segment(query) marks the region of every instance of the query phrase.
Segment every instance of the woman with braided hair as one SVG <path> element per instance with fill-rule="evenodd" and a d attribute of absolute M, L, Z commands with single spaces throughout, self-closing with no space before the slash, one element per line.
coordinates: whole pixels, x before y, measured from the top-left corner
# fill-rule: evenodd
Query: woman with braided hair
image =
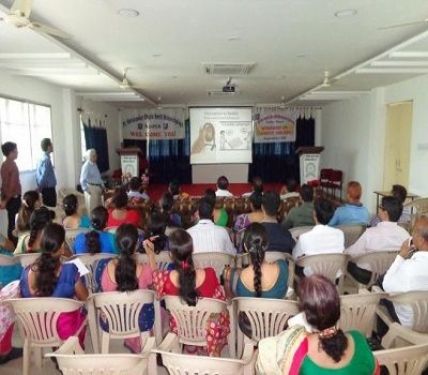
<path fill-rule="evenodd" d="M 256 373 L 261 374 L 280 375 L 284 374 L 297 375 L 321 375 L 325 374 L 348 375 L 354 374 L 365 375 L 380 374 L 379 367 L 364 336 L 359 331 L 352 331 L 345 333 L 336 327 L 340 317 L 340 299 L 335 285 L 322 275 L 314 275 L 302 279 L 298 288 L 298 293 L 301 313 L 288 320 L 289 328 L 276 337 L 265 338 L 259 342 L 259 354 L 256 366 Z"/>
<path fill-rule="evenodd" d="M 270 263 L 265 260 L 265 253 L 268 246 L 268 241 L 265 227 L 259 223 L 252 223 L 246 228 L 243 239 L 243 250 L 249 254 L 251 262 L 250 266 L 243 269 L 234 269 L 226 268 L 223 276 L 226 289 L 230 297 L 236 296 L 243 297 L 257 297 L 281 299 L 285 297 L 288 289 L 287 280 L 288 282 L 288 263 L 284 260 L 280 260 Z"/>
<path fill-rule="evenodd" d="M 42 232 L 46 225 L 52 222 L 56 214 L 45 207 L 41 207 L 34 210 L 31 215 L 29 224 L 30 232 L 20 237 L 14 254 L 33 253 L 40 252 L 41 246 L 41 242 Z"/>
<path fill-rule="evenodd" d="M 88 296 L 88 291 L 80 276 L 76 265 L 72 263 L 61 263 L 61 256 L 64 255 L 65 235 L 65 230 L 61 225 L 53 223 L 49 223 L 42 232 L 40 241 L 41 255 L 36 262 L 26 268 L 21 275 L 20 284 L 21 295 L 23 298 L 38 297 L 76 298 L 84 302 Z M 85 332 L 83 328 L 80 332 L 79 331 L 85 320 L 85 314 L 80 310 L 68 313 L 64 313 L 60 315 L 57 323 L 57 327 L 60 338 L 64 340 L 71 336 L 75 335 L 79 332 L 79 340 L 81 345 L 83 345 Z"/>
<path fill-rule="evenodd" d="M 192 238 L 189 233 L 182 229 L 176 229 L 169 237 L 169 248 L 171 257 L 174 264 L 174 270 L 169 270 L 161 271 L 157 269 L 155 258 L 153 238 L 144 241 L 144 248 L 149 258 L 152 269 L 154 269 L 153 278 L 154 287 L 159 298 L 165 295 L 172 295 L 179 296 L 188 306 L 195 306 L 197 302 L 198 298 L 212 298 L 221 300 L 225 300 L 224 290 L 219 283 L 217 276 L 213 268 L 209 267 L 202 269 L 195 269 L 192 257 L 193 253 L 193 243 Z M 227 337 L 230 331 L 228 314 L 212 315 L 208 320 L 208 325 L 206 330 L 207 342 L 206 354 L 213 356 L 220 356 L 222 349 L 227 342 Z M 177 332 L 176 324 L 175 320 L 171 316 L 170 323 L 170 327 L 173 332 Z M 188 352 L 192 352 L 192 347 L 186 346 Z"/>
<path fill-rule="evenodd" d="M 101 290 L 104 292 L 116 291 L 125 292 L 140 289 L 148 289 L 152 284 L 152 269 L 149 265 L 137 264 L 135 256 L 139 234 L 137 228 L 131 224 L 122 224 L 117 230 L 117 243 L 119 250 L 119 255 L 111 260 L 104 260 L 105 267 L 101 275 Z M 139 318 L 139 327 L 142 332 L 151 330 L 154 323 L 154 308 L 153 304 L 145 304 L 141 310 Z M 140 338 L 134 339 L 126 339 L 125 344 L 132 352 L 137 353 L 141 352 L 140 343 Z M 101 320 L 101 325 L 104 331 L 108 331 L 108 326 L 105 320 Z M 100 261 L 100 266 L 103 261 Z"/>

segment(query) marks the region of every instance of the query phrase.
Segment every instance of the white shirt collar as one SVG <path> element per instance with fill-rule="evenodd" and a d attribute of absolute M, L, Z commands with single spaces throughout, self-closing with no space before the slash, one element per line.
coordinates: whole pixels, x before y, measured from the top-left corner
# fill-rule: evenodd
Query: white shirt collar
<path fill-rule="evenodd" d="M 198 224 L 214 224 L 212 220 L 208 219 L 200 219 L 198 222 Z"/>

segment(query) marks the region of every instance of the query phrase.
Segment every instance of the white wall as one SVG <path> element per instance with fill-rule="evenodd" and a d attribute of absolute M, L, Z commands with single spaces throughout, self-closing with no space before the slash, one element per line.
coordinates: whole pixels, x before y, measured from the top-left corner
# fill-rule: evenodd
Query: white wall
<path fill-rule="evenodd" d="M 366 188 L 368 177 L 368 164 L 369 162 L 367 150 L 362 151 L 362 146 L 368 142 L 370 131 L 370 115 L 371 95 L 365 95 L 354 99 L 341 102 L 335 102 L 322 109 L 322 145 L 326 148 L 321 155 L 321 168 L 330 168 L 342 170 L 344 173 L 344 183 L 350 180 L 357 180 L 361 182 L 364 188 L 363 197 L 365 203 L 368 199 L 368 192 Z"/>
<path fill-rule="evenodd" d="M 333 103 L 323 108 L 322 113 L 322 142 L 325 147 L 322 157 L 322 167 L 329 167 L 345 171 L 345 183 L 351 179 L 355 179 L 361 182 L 364 190 L 363 201 L 374 213 L 375 210 L 375 196 L 372 191 L 383 189 L 384 147 L 386 112 L 387 104 L 413 100 L 413 115 L 410 156 L 409 186 L 407 187 L 409 191 L 424 197 L 428 197 L 428 179 L 426 175 L 426 170 L 428 163 L 428 76 L 422 76 L 391 85 L 373 90 L 367 95 L 345 101 Z"/>
<path fill-rule="evenodd" d="M 110 172 L 116 169 L 120 168 L 120 158 L 116 151 L 120 146 L 121 139 L 120 134 L 120 128 L 119 113 L 116 108 L 108 104 L 100 102 L 95 102 L 78 97 L 76 101 L 77 105 L 76 108 L 83 108 L 83 116 L 88 116 L 93 120 L 95 119 L 105 121 L 107 130 L 108 146 Z M 79 137 L 78 149 L 80 154 L 81 147 L 80 144 L 80 135 Z"/>

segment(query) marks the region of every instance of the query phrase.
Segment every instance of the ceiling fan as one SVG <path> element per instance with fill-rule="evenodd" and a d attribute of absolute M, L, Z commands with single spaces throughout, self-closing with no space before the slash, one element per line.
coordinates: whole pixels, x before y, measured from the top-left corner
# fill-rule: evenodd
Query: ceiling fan
<path fill-rule="evenodd" d="M 32 10 L 32 0 L 15 0 L 12 5 L 7 14 L 2 18 L 0 20 L 4 21 L 13 25 L 17 28 L 29 28 L 36 31 L 46 34 L 64 39 L 70 38 L 69 36 L 60 30 L 55 28 L 50 27 L 42 23 L 34 22 L 29 18 Z"/>
<path fill-rule="evenodd" d="M 378 30 L 387 30 L 397 28 L 407 27 L 412 26 L 421 25 L 425 24 L 428 25 L 428 18 L 425 18 L 425 19 L 417 21 L 409 22 L 405 23 L 397 24 L 392 25 L 383 27 L 378 27 Z"/>

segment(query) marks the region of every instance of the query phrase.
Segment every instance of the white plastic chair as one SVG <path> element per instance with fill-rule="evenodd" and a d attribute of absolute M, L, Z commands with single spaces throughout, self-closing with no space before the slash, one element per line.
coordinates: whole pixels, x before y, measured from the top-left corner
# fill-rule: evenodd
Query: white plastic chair
<path fill-rule="evenodd" d="M 410 309 L 411 309 L 413 317 L 413 325 L 411 328 L 407 328 L 393 321 L 388 313 L 387 309 L 383 306 L 379 306 L 376 312 L 379 317 L 389 328 L 387 333 L 382 340 L 382 346 L 388 348 L 403 345 L 400 341 L 400 337 L 408 337 L 417 343 L 428 343 L 428 291 L 416 291 L 404 293 L 392 294 L 383 297 L 397 305 L 404 305 Z M 408 345 L 407 340 L 403 344 Z"/>
<path fill-rule="evenodd" d="M 71 250 L 74 248 L 74 243 L 77 236 L 82 233 L 86 233 L 90 231 L 89 229 L 85 228 L 80 228 L 78 229 L 67 229 L 65 232 L 65 240 Z"/>
<path fill-rule="evenodd" d="M 157 266 L 159 270 L 166 270 L 171 263 L 172 263 L 172 259 L 171 259 L 168 251 L 161 251 L 160 253 L 155 255 L 155 259 Z M 137 263 L 142 264 L 149 264 L 149 260 L 147 254 L 141 253 L 139 253 L 135 255 L 137 260 Z"/>
<path fill-rule="evenodd" d="M 363 255 L 353 258 L 349 260 L 356 264 L 366 264 L 370 265 L 372 275 L 371 276 L 370 281 L 366 284 L 362 284 L 358 282 L 348 271 L 346 277 L 350 279 L 353 283 L 357 284 L 359 288 L 369 288 L 374 285 L 380 276 L 386 273 L 394 261 L 397 255 L 399 250 L 388 250 L 386 251 L 377 251 L 369 252 Z"/>
<path fill-rule="evenodd" d="M 156 304 L 154 291 L 147 290 L 137 290 L 130 292 L 112 292 L 98 293 L 91 296 L 88 303 L 93 301 L 95 310 L 91 311 L 89 323 L 92 327 L 91 332 L 99 331 L 101 335 L 101 353 L 105 354 L 109 352 L 109 347 L 110 339 L 122 339 L 139 337 L 141 341 L 141 348 L 152 333 L 149 331 L 141 332 L 139 326 L 139 318 L 141 310 L 145 304 L 154 304 L 155 312 L 155 325 L 152 331 L 156 331 L 159 342 L 161 338 L 160 310 L 158 302 Z M 110 330 L 107 332 L 99 328 L 93 328 L 99 326 L 98 319 L 101 314 L 104 317 Z"/>
<path fill-rule="evenodd" d="M 357 330 L 364 334 L 367 337 L 371 337 L 374 327 L 376 315 L 376 310 L 379 304 L 380 298 L 384 295 L 380 293 L 372 293 L 368 292 L 350 295 L 343 295 L 340 297 L 341 303 L 341 311 L 339 323 L 339 327 L 344 331 Z"/>
<path fill-rule="evenodd" d="M 98 253 L 94 254 L 85 254 L 77 255 L 72 259 L 77 259 L 81 261 L 86 267 L 90 272 L 84 276 L 85 282 L 89 292 L 92 293 L 99 291 L 99 286 L 95 279 L 95 272 L 94 272 L 99 261 L 105 259 L 113 258 L 115 254 L 105 253 Z"/>
<path fill-rule="evenodd" d="M 152 351 L 153 354 L 150 357 L 150 368 L 151 374 L 156 374 L 156 353 L 161 355 L 163 364 L 167 369 L 170 374 L 179 375 L 252 375 L 255 373 L 255 363 L 257 355 L 252 345 L 246 345 L 242 358 L 238 359 L 221 358 L 181 354 L 179 339 L 176 335 L 170 333 L 158 348 Z"/>
<path fill-rule="evenodd" d="M 295 241 L 297 241 L 300 236 L 301 235 L 313 229 L 313 226 L 302 226 L 298 227 L 290 228 L 289 231 Z"/>
<path fill-rule="evenodd" d="M 339 229 L 343 231 L 344 235 L 345 244 L 345 249 L 346 249 L 355 243 L 362 234 L 363 234 L 366 229 L 366 227 L 362 225 L 342 225 L 337 227 Z"/>
<path fill-rule="evenodd" d="M 19 259 L 15 256 L 11 256 L 0 254 L 0 266 L 13 266 L 20 263 Z"/>
<path fill-rule="evenodd" d="M 20 254 L 14 255 L 19 261 L 20 262 L 22 267 L 25 268 L 30 265 L 32 264 L 40 257 L 41 253 L 26 253 L 24 254 Z"/>
<path fill-rule="evenodd" d="M 266 337 L 275 336 L 287 328 L 289 318 L 299 313 L 299 305 L 296 301 L 276 299 L 240 297 L 239 297 L 233 299 L 234 311 L 234 317 L 235 327 L 231 328 L 237 332 L 237 352 L 239 357 L 243 350 L 244 343 L 250 343 L 256 346 L 258 342 Z M 240 314 L 245 314 L 251 327 L 251 337 L 247 337 L 241 330 L 238 323 Z"/>
<path fill-rule="evenodd" d="M 315 274 L 320 274 L 326 277 L 335 283 L 339 270 L 341 273 L 339 280 L 338 288 L 341 292 L 343 284 L 343 280 L 346 270 L 348 260 L 348 256 L 346 254 L 338 253 L 330 253 L 324 254 L 304 256 L 295 260 L 296 266 L 305 267 L 310 267 L 314 275 Z"/>
<path fill-rule="evenodd" d="M 199 253 L 193 254 L 193 259 L 194 265 L 196 269 L 200 269 L 210 267 L 214 269 L 218 278 L 221 276 L 226 265 L 234 266 L 235 263 L 234 258 L 232 255 L 220 252 L 208 252 L 206 253 Z"/>
<path fill-rule="evenodd" d="M 374 351 L 373 353 L 379 364 L 386 367 L 389 375 L 420 375 L 426 367 L 428 360 L 428 344 L 422 344 L 403 348 Z"/>
<path fill-rule="evenodd" d="M 165 301 L 166 308 L 175 320 L 177 324 L 178 336 L 180 345 L 187 344 L 185 345 L 203 346 L 207 345 L 205 332 L 208 319 L 214 314 L 219 314 L 227 310 L 227 306 L 226 302 L 208 298 L 203 298 L 198 300 L 196 306 L 189 306 L 178 297 L 176 296 L 166 296 L 162 299 Z"/>
<path fill-rule="evenodd" d="M 42 349 L 61 346 L 63 342 L 59 336 L 57 326 L 59 316 L 63 313 L 73 312 L 82 308 L 85 303 L 70 299 L 44 297 L 42 298 L 30 298 L 10 299 L 6 302 L 11 304 L 17 318 L 22 338 L 24 340 L 23 351 L 23 374 L 26 375 L 30 374 L 30 364 L 31 352 L 34 351 L 36 355 L 36 366 L 41 369 L 42 361 Z M 76 333 L 76 337 L 86 325 L 86 319 Z"/>
<path fill-rule="evenodd" d="M 73 336 L 68 339 L 59 349 L 52 353 L 45 354 L 45 357 L 56 358 L 60 369 L 64 375 L 149 375 L 148 368 L 150 350 L 154 348 L 154 338 L 150 338 L 147 342 L 141 354 L 85 354 L 79 344 L 77 337 Z"/>

